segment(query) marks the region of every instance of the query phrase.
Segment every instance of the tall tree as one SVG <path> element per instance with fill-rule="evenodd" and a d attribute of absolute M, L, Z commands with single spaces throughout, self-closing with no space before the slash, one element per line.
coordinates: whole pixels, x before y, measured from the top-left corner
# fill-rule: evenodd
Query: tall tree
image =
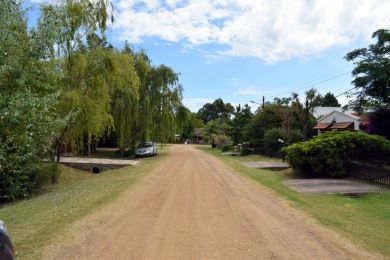
<path fill-rule="evenodd" d="M 328 93 L 327 92 L 323 98 L 321 98 L 321 107 L 339 107 L 341 106 L 338 101 L 336 97 L 335 97 L 333 93 L 329 92 Z"/>
<path fill-rule="evenodd" d="M 313 88 L 305 92 L 305 99 L 302 108 L 302 114 L 301 118 L 303 126 L 302 130 L 303 136 L 304 141 L 310 137 L 311 137 L 312 127 L 313 127 L 315 123 L 315 119 L 312 115 L 315 107 L 319 106 L 319 105 L 321 101 L 321 97 L 317 91 Z"/>
<path fill-rule="evenodd" d="M 217 99 L 212 103 L 206 103 L 198 112 L 199 117 L 202 119 L 205 124 L 209 121 L 214 120 L 219 120 L 221 124 L 222 123 L 226 123 L 231 119 L 231 115 L 232 115 L 234 111 L 234 107 L 229 103 L 224 103 L 224 101 L 221 98 Z"/>
<path fill-rule="evenodd" d="M 351 74 L 356 78 L 352 82 L 355 86 L 355 90 L 351 93 L 356 95 L 358 103 L 363 104 L 365 103 L 372 106 L 390 106 L 390 31 L 385 29 L 380 29 L 373 33 L 372 38 L 376 38 L 376 43 L 368 45 L 368 48 L 360 48 L 348 53 L 344 58 L 348 61 L 354 61 L 355 67 Z"/>
<path fill-rule="evenodd" d="M 58 71 L 62 77 L 60 81 L 61 96 L 59 110 L 64 116 L 73 115 L 73 120 L 69 121 L 57 140 L 56 148 L 58 162 L 61 153 L 61 149 L 65 144 L 65 140 L 80 151 L 90 154 L 91 142 L 103 134 L 106 127 L 114 125 L 109 111 L 110 107 L 110 100 L 106 69 L 111 67 L 105 46 L 106 42 L 104 35 L 108 25 L 110 16 L 110 1 L 104 0 L 87 0 L 83 1 L 73 0 L 60 0 L 55 4 L 43 5 L 41 9 L 41 16 L 37 26 L 47 33 L 50 45 L 50 58 L 59 63 Z"/>
<path fill-rule="evenodd" d="M 132 54 L 125 50 L 123 52 L 119 53 L 115 51 L 112 54 L 112 64 L 113 68 L 109 76 L 108 84 L 110 85 L 111 93 L 111 113 L 113 117 L 115 129 L 114 130 L 116 134 L 116 143 L 119 149 L 120 154 L 122 157 L 131 143 L 133 136 L 133 129 L 136 127 L 138 118 L 137 118 L 139 102 L 140 81 L 134 66 L 134 58 Z"/>
<path fill-rule="evenodd" d="M 241 106 L 241 105 L 237 106 L 233 115 L 233 118 L 229 124 L 231 127 L 229 134 L 231 137 L 233 142 L 237 144 L 237 143 L 241 143 L 245 141 L 244 137 L 248 129 L 250 123 L 253 117 L 253 115 L 251 111 L 249 106 L 247 104 L 242 107 Z"/>
<path fill-rule="evenodd" d="M 66 118 L 61 118 L 54 109 L 57 103 L 58 92 L 55 87 L 58 77 L 55 64 L 47 59 L 50 40 L 44 28 L 28 30 L 24 11 L 18 1 L 0 1 L 0 125 L 0 202 L 10 201 L 27 196 L 40 184 L 41 177 L 45 175 L 42 159 L 48 159 L 51 151 L 51 144 L 56 137 Z"/>

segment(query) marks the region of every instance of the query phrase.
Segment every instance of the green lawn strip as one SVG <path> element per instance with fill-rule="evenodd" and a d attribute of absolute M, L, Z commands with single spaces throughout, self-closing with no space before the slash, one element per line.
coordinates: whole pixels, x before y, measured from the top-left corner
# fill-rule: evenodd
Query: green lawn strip
<path fill-rule="evenodd" d="M 46 193 L 27 200 L 4 206 L 0 210 L 0 219 L 5 221 L 19 259 L 40 259 L 42 248 L 58 236 L 71 224 L 109 202 L 149 173 L 154 168 L 163 160 L 168 156 L 167 149 L 161 150 L 156 158 L 146 158 L 138 165 L 103 172 L 95 175 L 70 168 L 61 166 L 62 169 L 60 183 L 57 185 L 50 185 L 47 189 Z"/>
<path fill-rule="evenodd" d="M 251 155 L 246 157 L 230 156 L 221 155 L 219 150 L 204 146 L 198 146 L 199 149 L 215 156 L 243 175 L 270 188 L 278 194 L 290 201 L 291 205 L 306 212 L 324 225 L 329 227 L 341 233 L 353 241 L 358 243 L 370 251 L 390 257 L 390 192 L 369 194 L 356 198 L 352 198 L 341 195 L 312 195 L 299 193 L 289 188 L 282 183 L 285 180 L 291 178 L 291 170 L 285 170 L 280 172 L 267 170 L 249 168 L 241 165 L 240 162 L 247 161 L 272 161 L 265 157 L 255 155 Z"/>

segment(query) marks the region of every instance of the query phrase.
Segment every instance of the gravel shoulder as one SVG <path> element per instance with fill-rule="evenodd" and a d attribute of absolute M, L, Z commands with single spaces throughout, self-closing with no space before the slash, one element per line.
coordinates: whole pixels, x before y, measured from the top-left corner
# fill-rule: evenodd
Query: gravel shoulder
<path fill-rule="evenodd" d="M 170 158 L 165 161 L 139 185 L 93 215 L 81 220 L 73 226 L 71 230 L 54 244 L 48 246 L 44 254 L 46 259 L 265 259 L 363 259 L 376 257 L 358 248 L 333 232 L 318 225 L 311 219 L 290 207 L 283 201 L 275 197 L 266 189 L 244 178 L 213 156 L 187 145 L 174 145 L 172 149 Z"/>

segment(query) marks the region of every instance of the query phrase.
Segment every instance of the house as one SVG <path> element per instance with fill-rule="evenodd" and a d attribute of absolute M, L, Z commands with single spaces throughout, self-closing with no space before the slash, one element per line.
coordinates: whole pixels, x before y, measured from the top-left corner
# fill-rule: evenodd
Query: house
<path fill-rule="evenodd" d="M 331 113 L 336 110 L 336 111 L 343 112 L 348 114 L 352 114 L 355 112 L 352 110 L 346 110 L 341 107 L 315 107 L 313 111 L 313 116 L 318 120 L 327 115 Z"/>
<path fill-rule="evenodd" d="M 195 128 L 192 134 L 192 143 L 199 144 L 203 142 L 202 137 L 202 128 Z"/>
<path fill-rule="evenodd" d="M 313 128 L 317 130 L 317 134 L 319 135 L 322 133 L 329 131 L 343 130 L 356 131 L 360 130 L 360 127 L 361 121 L 360 117 L 350 114 L 338 110 L 334 110 L 328 114 L 323 116 L 319 118 L 317 125 Z"/>

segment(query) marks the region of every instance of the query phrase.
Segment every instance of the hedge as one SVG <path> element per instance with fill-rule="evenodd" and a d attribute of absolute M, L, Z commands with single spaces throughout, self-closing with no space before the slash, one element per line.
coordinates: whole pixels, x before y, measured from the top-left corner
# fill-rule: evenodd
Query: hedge
<path fill-rule="evenodd" d="M 383 164 L 390 163 L 390 141 L 380 136 L 367 134 L 363 132 L 337 131 L 333 131 L 315 137 L 307 141 L 294 144 L 283 149 L 287 155 L 287 159 L 293 169 L 312 177 L 346 176 L 346 161 L 357 161 L 375 164 Z"/>

